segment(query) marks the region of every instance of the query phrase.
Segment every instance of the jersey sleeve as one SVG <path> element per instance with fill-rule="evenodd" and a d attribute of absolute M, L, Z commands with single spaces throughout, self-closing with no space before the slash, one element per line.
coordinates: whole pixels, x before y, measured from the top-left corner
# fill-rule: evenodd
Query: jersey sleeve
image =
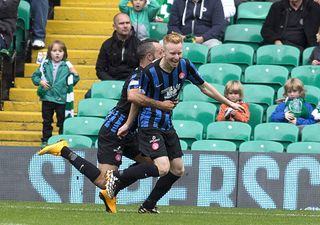
<path fill-rule="evenodd" d="M 205 82 L 204 81 L 202 77 L 193 63 L 187 59 L 185 59 L 186 66 L 187 72 L 187 79 L 193 83 L 193 84 L 197 85 L 201 85 Z"/>

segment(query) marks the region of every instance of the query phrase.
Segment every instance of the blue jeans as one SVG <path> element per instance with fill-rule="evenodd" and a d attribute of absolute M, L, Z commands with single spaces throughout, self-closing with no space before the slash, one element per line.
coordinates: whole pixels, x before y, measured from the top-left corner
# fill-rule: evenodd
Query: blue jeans
<path fill-rule="evenodd" d="M 46 31 L 46 27 L 48 15 L 49 7 L 49 1 L 47 0 L 29 0 L 31 9 L 32 25 L 32 38 L 33 40 L 38 39 L 44 41 L 45 41 Z"/>

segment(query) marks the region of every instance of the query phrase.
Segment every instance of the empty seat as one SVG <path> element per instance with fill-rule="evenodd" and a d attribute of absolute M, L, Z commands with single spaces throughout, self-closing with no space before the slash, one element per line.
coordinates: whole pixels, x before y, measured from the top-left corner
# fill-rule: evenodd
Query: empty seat
<path fill-rule="evenodd" d="M 263 121 L 264 112 L 264 108 L 261 105 L 253 103 L 249 103 L 250 118 L 248 124 L 250 125 L 252 129 L 258 124 L 262 123 Z"/>
<path fill-rule="evenodd" d="M 191 150 L 195 150 L 212 151 L 236 151 L 237 147 L 236 144 L 230 141 L 220 140 L 200 140 L 192 143 Z"/>
<path fill-rule="evenodd" d="M 48 140 L 48 145 L 53 144 L 61 140 L 66 140 L 71 148 L 91 148 L 93 143 L 91 139 L 91 138 L 81 135 L 57 135 L 55 136 L 51 136 Z"/>
<path fill-rule="evenodd" d="M 99 98 L 116 99 L 120 99 L 121 93 L 123 87 L 124 81 L 116 80 L 107 80 L 103 81 L 97 82 L 92 85 L 92 89 L 91 92 L 92 98 Z"/>
<path fill-rule="evenodd" d="M 183 43 L 183 57 L 189 59 L 198 69 L 200 65 L 207 63 L 208 57 L 208 48 L 205 46 L 201 44 L 195 43 Z"/>
<path fill-rule="evenodd" d="M 244 86 L 243 84 L 244 90 L 244 100 L 249 103 L 254 103 L 262 105 L 264 108 L 265 109 L 274 103 L 274 97 L 275 93 L 274 89 L 268 86 L 264 85 L 245 84 Z"/>
<path fill-rule="evenodd" d="M 162 40 L 165 35 L 166 35 L 168 30 L 167 23 L 153 22 L 151 22 L 150 25 L 150 37 L 151 39 Z"/>
<path fill-rule="evenodd" d="M 188 146 L 187 142 L 183 140 L 179 140 L 181 147 L 182 150 L 188 150 Z"/>
<path fill-rule="evenodd" d="M 237 13 L 237 18 L 236 22 L 237 24 L 241 23 L 248 24 L 263 24 L 267 16 L 269 11 L 272 4 L 272 2 L 264 2 L 260 1 L 254 2 L 255 1 L 252 1 L 248 2 L 243 2 L 238 6 Z"/>
<path fill-rule="evenodd" d="M 271 122 L 271 116 L 272 114 L 275 110 L 278 105 L 272 105 L 268 107 L 266 111 L 266 122 Z"/>
<path fill-rule="evenodd" d="M 82 99 L 79 103 L 78 106 L 78 116 L 83 116 L 98 117 L 102 117 L 102 118 L 106 117 L 107 113 L 117 104 L 117 100 L 100 98 L 90 98 L 86 99 Z"/>
<path fill-rule="evenodd" d="M 302 130 L 302 134 L 301 141 L 306 142 L 320 142 L 320 124 L 318 123 L 316 124 L 315 124 L 304 126 L 304 128 Z"/>
<path fill-rule="evenodd" d="M 302 54 L 302 65 L 308 65 L 309 63 L 309 59 L 313 50 L 315 47 L 309 47 L 305 49 L 304 50 Z"/>
<path fill-rule="evenodd" d="M 295 142 L 297 143 L 292 143 L 288 145 L 287 149 L 287 153 L 308 153 L 306 154 L 312 153 L 316 153 L 320 154 L 320 143 L 318 142 Z"/>
<path fill-rule="evenodd" d="M 291 73 L 291 77 L 300 79 L 304 84 L 305 85 L 311 85 L 320 88 L 320 67 L 317 65 L 307 65 L 303 66 L 299 66 L 292 69 Z"/>
<path fill-rule="evenodd" d="M 194 141 L 198 140 L 202 140 L 203 134 L 203 126 L 200 122 L 183 120 L 173 120 L 173 125 L 180 139 L 181 139 L 187 142 L 189 148 Z"/>
<path fill-rule="evenodd" d="M 239 147 L 239 152 L 283 152 L 284 150 L 284 148 L 282 144 L 278 142 L 272 141 L 246 141 L 248 142 L 243 142 Z"/>
<path fill-rule="evenodd" d="M 200 101 L 207 102 L 218 103 L 216 100 L 209 97 L 201 92 L 199 88 L 195 85 L 191 84 L 188 84 L 184 87 L 183 92 L 183 98 L 182 96 L 183 101 Z M 212 84 L 218 91 L 219 93 L 223 95 L 224 93 L 224 86 L 220 84 Z"/>

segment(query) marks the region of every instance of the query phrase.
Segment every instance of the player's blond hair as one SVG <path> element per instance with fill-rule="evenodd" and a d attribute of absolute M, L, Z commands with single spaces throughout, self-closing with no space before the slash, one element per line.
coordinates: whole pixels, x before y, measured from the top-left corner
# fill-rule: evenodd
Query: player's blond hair
<path fill-rule="evenodd" d="M 243 100 L 243 87 L 240 81 L 238 80 L 230 80 L 230 82 L 229 80 L 225 86 L 224 92 L 224 96 L 227 97 L 227 95 L 231 93 L 235 93 L 239 94 L 240 99 L 238 100 Z"/>
<path fill-rule="evenodd" d="M 171 34 L 167 34 L 163 39 L 164 46 L 165 45 L 169 43 L 178 44 L 183 42 L 182 36 L 180 34 L 174 33 L 169 33 Z"/>
<path fill-rule="evenodd" d="M 284 91 L 283 96 L 286 97 L 287 97 L 289 91 L 291 91 L 295 90 L 299 92 L 300 93 L 300 97 L 304 98 L 305 96 L 305 91 L 303 82 L 299 79 L 295 78 L 291 78 L 287 80 L 284 86 Z"/>

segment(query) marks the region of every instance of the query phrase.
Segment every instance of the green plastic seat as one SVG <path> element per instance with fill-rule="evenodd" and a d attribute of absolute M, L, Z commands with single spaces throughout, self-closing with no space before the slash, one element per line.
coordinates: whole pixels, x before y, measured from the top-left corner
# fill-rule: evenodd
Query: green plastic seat
<path fill-rule="evenodd" d="M 215 46 L 211 49 L 211 57 L 210 62 L 213 63 L 230 63 L 235 64 L 241 67 L 243 72 L 244 71 L 246 67 L 251 65 L 253 64 L 254 50 L 251 46 L 245 44 L 231 43 L 225 43 L 227 44 L 223 44 Z"/>
<path fill-rule="evenodd" d="M 256 64 L 261 65 L 278 65 L 285 66 L 290 72 L 294 67 L 299 66 L 300 55 L 300 51 L 297 47 L 286 45 L 265 45 L 260 47 L 259 47 L 256 52 Z"/>
<path fill-rule="evenodd" d="M 150 32 L 150 37 L 151 39 L 162 40 L 165 35 L 166 35 L 168 30 L 167 23 L 153 22 L 151 22 L 150 25 L 150 29 L 149 34 Z"/>
<path fill-rule="evenodd" d="M 48 140 L 48 145 L 53 144 L 61 140 L 66 140 L 71 148 L 91 148 L 93 143 L 91 139 L 91 138 L 81 135 L 57 135 L 55 136 L 51 136 Z"/>
<path fill-rule="evenodd" d="M 275 92 L 273 88 L 266 85 L 245 84 L 244 84 L 243 86 L 244 90 L 244 101 L 250 103 L 254 103 L 259 104 L 264 107 L 264 109 L 273 104 L 274 104 L 274 98 Z"/>
<path fill-rule="evenodd" d="M 205 131 L 208 125 L 208 124 L 214 121 L 216 116 L 217 108 L 214 104 L 206 102 L 187 101 L 183 101 L 178 104 L 173 111 L 173 117 L 171 117 L 175 120 L 185 120 L 196 121 L 200 122 L 203 126 Z"/>
<path fill-rule="evenodd" d="M 284 148 L 282 144 L 278 142 L 272 141 L 246 141 L 248 142 L 243 142 L 239 147 L 239 152 L 281 152 L 279 153 L 284 152 Z"/>
<path fill-rule="evenodd" d="M 187 142 L 183 140 L 179 140 L 181 147 L 182 150 L 188 150 L 188 143 Z"/>
<path fill-rule="evenodd" d="M 272 4 L 272 2 L 265 2 L 259 1 L 257 2 L 251 1 L 249 2 L 243 2 L 238 6 L 237 11 L 237 16 L 236 23 L 239 24 L 263 24 L 267 16 L 269 11 Z"/>
<path fill-rule="evenodd" d="M 208 57 L 208 51 L 209 49 L 205 46 L 201 44 L 195 43 L 183 43 L 183 57 L 189 59 L 198 69 L 200 65 L 207 63 Z"/>
<path fill-rule="evenodd" d="M 256 125 L 262 123 L 263 121 L 264 112 L 264 108 L 261 105 L 253 103 L 249 103 L 250 118 L 248 124 L 252 127 L 250 128 L 254 129 Z"/>
<path fill-rule="evenodd" d="M 27 47 L 27 43 L 29 36 L 30 27 L 31 15 L 30 3 L 26 1 L 20 1 L 18 8 L 18 12 L 16 24 L 15 39 L 15 44 L 17 55 L 21 55 L 25 54 L 25 48 Z"/>
<path fill-rule="evenodd" d="M 194 141 L 198 140 L 202 140 L 203 134 L 203 125 L 199 122 L 195 121 L 181 120 L 173 120 L 173 125 L 179 137 L 179 139 L 183 140 L 188 143 L 188 147 L 191 147 L 191 145 Z"/>
<path fill-rule="evenodd" d="M 224 63 L 210 63 L 202 65 L 199 68 L 199 72 L 205 81 L 209 83 L 215 83 L 224 85 L 230 80 L 240 80 L 241 78 L 242 71 L 240 67 L 236 65 L 232 64 Z"/>
<path fill-rule="evenodd" d="M 95 142 L 98 136 L 99 131 L 104 122 L 104 119 L 96 117 L 73 117 L 65 120 L 64 123 L 63 130 L 63 134 L 68 135 L 70 134 L 83 135 L 90 137 L 92 139 L 93 143 Z"/>
<path fill-rule="evenodd" d="M 123 87 L 124 81 L 116 80 L 104 80 L 106 81 L 102 81 L 94 83 L 92 86 L 91 92 L 92 98 L 99 98 L 116 99 L 116 100 L 120 99 L 121 93 Z"/>
<path fill-rule="evenodd" d="M 302 129 L 301 137 L 301 141 L 306 142 L 320 142 L 320 125 L 318 122 L 317 124 L 307 125 Z"/>
<path fill-rule="evenodd" d="M 250 45 L 255 50 L 259 47 L 260 43 L 263 39 L 260 33 L 261 31 L 261 25 L 253 24 L 235 24 L 227 26 L 224 37 L 224 42 L 222 43 L 238 43 Z"/>
<path fill-rule="evenodd" d="M 304 50 L 302 54 L 302 65 L 308 65 L 309 63 L 309 59 L 312 52 L 315 47 L 309 47 L 305 49 Z"/>
<path fill-rule="evenodd" d="M 320 143 L 318 142 L 295 142 L 297 143 L 292 143 L 288 145 L 286 152 L 289 153 L 308 153 L 306 154 L 312 153 L 316 153 L 320 154 Z"/>
<path fill-rule="evenodd" d="M 268 107 L 266 111 L 266 122 L 271 122 L 271 116 L 272 114 L 275 110 L 278 105 L 272 105 Z"/>
<path fill-rule="evenodd" d="M 109 111 L 116 105 L 118 101 L 117 100 L 100 98 L 89 98 L 80 100 L 78 106 L 78 111 L 77 115 L 80 116 L 99 117 L 105 118 Z"/>
<path fill-rule="evenodd" d="M 287 68 L 282 66 L 276 65 L 254 65 L 247 67 L 244 74 L 244 81 L 245 83 L 258 84 L 262 84 L 267 85 L 272 87 L 277 91 L 280 87 L 284 85 L 287 80 L 289 76 L 289 72 Z"/>
<path fill-rule="evenodd" d="M 207 128 L 207 135 L 206 139 L 211 140 L 209 139 L 220 140 L 226 140 L 234 142 L 238 147 L 241 142 L 250 140 L 251 132 L 251 127 L 249 124 L 240 122 L 222 121 L 218 121 L 220 122 L 214 122 L 209 124 Z"/>
<path fill-rule="evenodd" d="M 220 140 L 198 140 L 200 141 L 195 141 L 191 146 L 191 150 L 212 151 L 236 151 L 237 147 L 236 144 L 230 141 Z"/>
<path fill-rule="evenodd" d="M 292 69 L 291 73 L 291 77 L 300 79 L 304 84 L 305 85 L 311 85 L 320 88 L 320 67 L 317 65 L 307 65 L 303 66 L 299 66 Z"/>
<path fill-rule="evenodd" d="M 320 88 L 314 86 L 308 85 L 304 85 L 305 90 L 306 88 L 305 98 L 306 102 L 308 102 L 313 105 L 316 106 L 318 104 L 320 95 Z M 284 98 L 283 95 L 284 91 L 284 87 L 280 87 L 277 93 L 277 99 Z"/>
<path fill-rule="evenodd" d="M 285 148 L 286 148 L 289 143 L 297 142 L 298 141 L 298 137 L 299 129 L 298 127 L 290 123 L 284 123 L 268 122 L 270 123 L 265 123 L 259 124 L 255 127 L 254 132 L 254 140 L 265 140 L 276 141 L 282 143 Z"/>
<path fill-rule="evenodd" d="M 205 102 L 218 103 L 216 100 L 209 97 L 201 92 L 199 88 L 195 85 L 191 84 L 187 84 L 184 88 L 183 91 L 183 95 L 182 97 L 183 101 L 201 101 Z M 218 91 L 219 93 L 223 95 L 224 93 L 224 85 L 218 84 L 212 84 Z"/>

